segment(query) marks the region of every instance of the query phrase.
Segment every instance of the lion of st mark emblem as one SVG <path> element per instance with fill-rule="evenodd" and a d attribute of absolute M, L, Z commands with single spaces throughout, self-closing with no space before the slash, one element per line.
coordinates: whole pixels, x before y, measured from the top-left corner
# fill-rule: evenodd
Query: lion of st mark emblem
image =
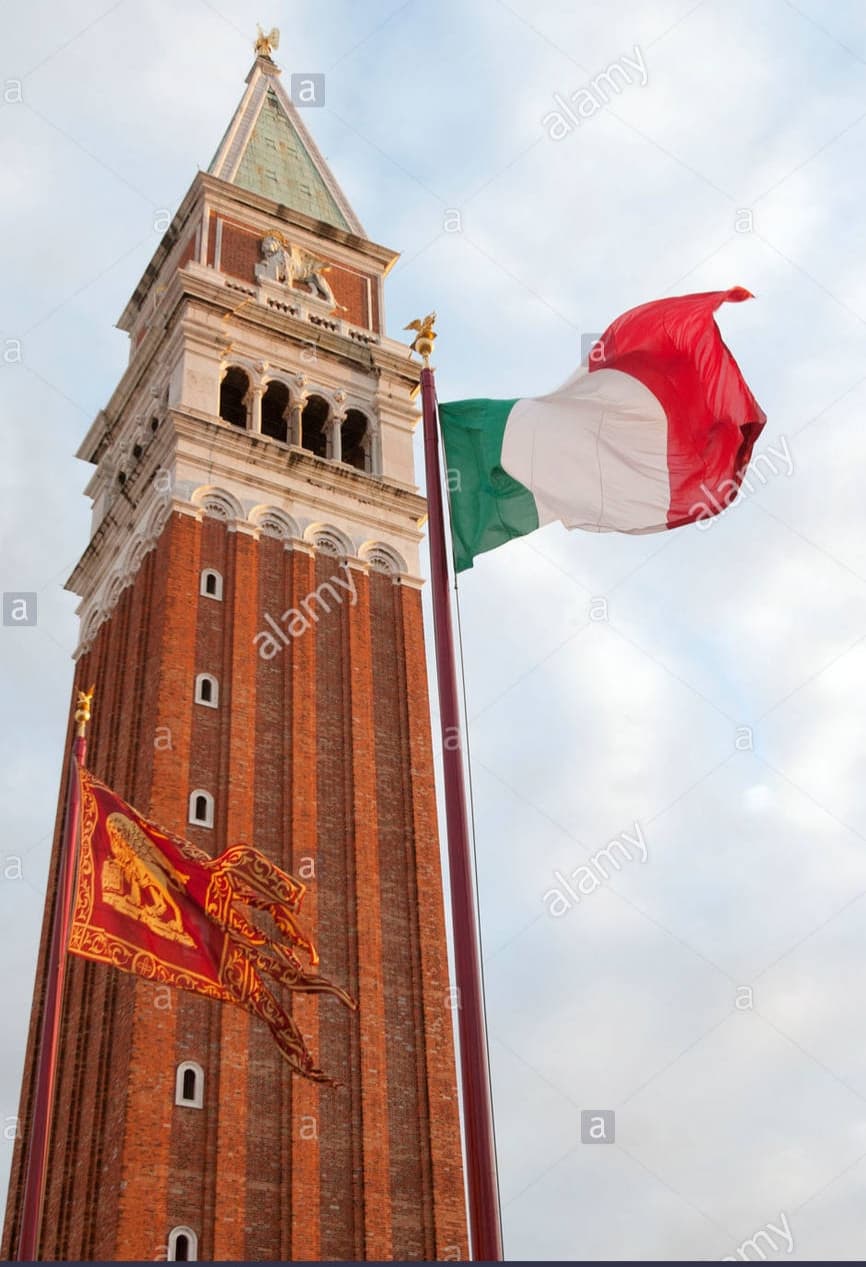
<path fill-rule="evenodd" d="M 172 894 L 172 887 L 183 890 L 189 877 L 178 871 L 134 821 L 122 813 L 116 812 L 109 815 L 106 821 L 110 852 L 103 862 L 101 873 L 102 897 L 105 903 L 120 913 L 143 924 L 155 935 L 186 946 L 194 946 L 196 940 L 185 931 L 180 907 Z"/>

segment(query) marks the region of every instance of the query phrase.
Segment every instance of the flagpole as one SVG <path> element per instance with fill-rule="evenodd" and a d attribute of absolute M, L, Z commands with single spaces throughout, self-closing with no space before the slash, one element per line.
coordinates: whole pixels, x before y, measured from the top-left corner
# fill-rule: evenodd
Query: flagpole
<path fill-rule="evenodd" d="M 38 1047 L 35 1097 L 28 1142 L 22 1216 L 17 1256 L 18 1262 L 37 1261 L 42 1210 L 45 1191 L 53 1114 L 66 966 L 77 861 L 80 785 L 78 769 L 84 762 L 86 751 L 86 728 L 91 715 L 92 687 L 89 692 L 78 691 L 75 714 L 76 731 L 70 755 L 69 783 L 57 875 L 58 879 L 48 959 L 48 973 Z"/>
<path fill-rule="evenodd" d="M 472 1261 L 502 1261 L 502 1250 L 498 1186 L 481 967 L 481 955 L 470 841 L 453 630 L 450 605 L 448 563 L 439 457 L 437 405 L 434 374 L 429 363 L 434 341 L 433 316 L 413 327 L 420 331 L 412 346 L 422 357 L 421 385 L 428 512 L 432 598 L 444 775 L 444 792 L 450 875 L 451 910 L 458 1003 L 458 1021 L 471 1249 Z"/>

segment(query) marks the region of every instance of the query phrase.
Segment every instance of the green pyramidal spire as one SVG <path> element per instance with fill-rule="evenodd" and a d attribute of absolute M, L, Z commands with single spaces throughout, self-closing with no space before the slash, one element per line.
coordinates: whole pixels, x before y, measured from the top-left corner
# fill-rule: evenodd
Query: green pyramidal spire
<path fill-rule="evenodd" d="M 364 237 L 364 232 L 324 159 L 281 84 L 279 69 L 268 56 L 259 55 L 247 79 L 247 89 L 209 168 L 211 174 L 332 226 Z"/>

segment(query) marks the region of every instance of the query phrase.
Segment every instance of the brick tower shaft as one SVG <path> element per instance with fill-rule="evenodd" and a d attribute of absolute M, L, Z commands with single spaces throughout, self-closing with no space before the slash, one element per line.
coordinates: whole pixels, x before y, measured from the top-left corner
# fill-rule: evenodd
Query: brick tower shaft
<path fill-rule="evenodd" d="M 415 487 L 412 459 L 416 368 L 382 330 L 382 281 L 395 255 L 368 240 L 281 85 L 267 51 L 256 57 L 245 94 L 208 174 L 199 173 L 121 320 L 131 339 L 130 367 L 79 452 L 93 464 L 94 531 L 69 585 L 81 596 L 82 635 L 74 688 L 97 684 L 88 765 L 138 810 L 214 855 L 247 840 L 308 885 L 303 918 L 320 951 L 322 971 L 358 998 L 356 1015 L 329 998 L 286 997 L 316 1059 L 341 1085 L 322 1087 L 291 1075 L 266 1026 L 243 1011 L 72 957 L 68 969 L 57 1099 L 40 1249 L 43 1259 L 176 1259 L 229 1260 L 460 1259 L 468 1252 L 418 561 L 424 504 Z M 20 1225 L 23 1173 L 58 864 L 55 840 L 21 1104 L 22 1134 L 14 1158 L 2 1252 L 13 1257 Z"/>

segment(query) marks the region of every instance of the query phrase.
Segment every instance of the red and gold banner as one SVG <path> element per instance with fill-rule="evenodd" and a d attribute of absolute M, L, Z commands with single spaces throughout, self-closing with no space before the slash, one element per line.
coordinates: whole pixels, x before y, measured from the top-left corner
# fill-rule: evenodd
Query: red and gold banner
<path fill-rule="evenodd" d="M 296 921 L 306 887 L 247 844 L 236 844 L 214 860 L 196 846 L 152 824 L 87 771 L 81 768 L 81 826 L 77 889 L 69 949 L 76 954 L 158 982 L 240 1005 L 268 1024 L 281 1051 L 294 1071 L 316 1081 L 331 1081 L 315 1064 L 296 1024 L 265 983 L 265 976 L 293 991 L 330 993 L 352 1008 L 356 1005 L 348 994 L 315 971 L 319 955 Z M 254 922 L 249 907 L 269 915 L 279 934 L 272 938 Z"/>

